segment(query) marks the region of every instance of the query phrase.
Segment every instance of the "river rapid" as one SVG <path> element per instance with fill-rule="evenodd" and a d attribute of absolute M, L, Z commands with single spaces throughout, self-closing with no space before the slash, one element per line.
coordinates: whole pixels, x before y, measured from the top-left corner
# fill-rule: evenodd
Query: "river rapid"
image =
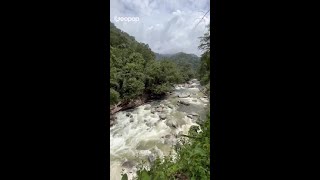
<path fill-rule="evenodd" d="M 115 124 L 110 129 L 110 180 L 121 180 L 121 174 L 125 172 L 128 176 L 128 179 L 134 179 L 139 163 L 144 165 L 144 167 L 148 169 L 156 157 L 161 157 L 175 154 L 174 145 L 178 143 L 179 134 L 187 134 L 191 126 L 200 126 L 196 123 L 198 118 L 205 119 L 207 109 L 209 106 L 209 100 L 204 94 L 200 92 L 200 84 L 195 78 L 186 84 L 175 85 L 173 93 L 163 100 L 153 101 L 129 110 L 119 112 L 115 114 L 116 120 Z"/>

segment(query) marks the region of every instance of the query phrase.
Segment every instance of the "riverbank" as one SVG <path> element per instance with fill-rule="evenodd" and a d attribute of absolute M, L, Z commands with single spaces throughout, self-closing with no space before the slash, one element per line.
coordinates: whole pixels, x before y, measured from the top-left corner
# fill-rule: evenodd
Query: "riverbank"
<path fill-rule="evenodd" d="M 126 111 L 124 110 L 132 109 L 145 104 L 145 103 L 155 101 L 162 100 L 173 94 L 173 92 L 175 88 L 173 87 L 171 91 L 166 93 L 162 95 L 155 95 L 145 94 L 133 100 L 125 102 L 120 102 L 110 107 L 110 127 L 113 126 L 117 118 L 115 115 L 117 113 L 121 111 Z M 196 85 L 193 84 L 195 79 L 194 79 L 192 80 L 191 80 L 186 83 L 178 85 L 181 88 L 194 88 Z M 199 88 L 200 91 L 206 95 L 206 93 L 201 89 L 203 88 Z"/>

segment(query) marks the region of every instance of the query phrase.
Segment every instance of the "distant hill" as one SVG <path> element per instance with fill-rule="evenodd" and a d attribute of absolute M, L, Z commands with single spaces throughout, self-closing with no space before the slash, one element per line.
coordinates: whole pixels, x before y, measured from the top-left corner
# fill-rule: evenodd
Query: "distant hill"
<path fill-rule="evenodd" d="M 156 58 L 156 60 L 169 60 L 174 62 L 178 64 L 190 64 L 194 70 L 197 70 L 200 64 L 200 57 L 194 54 L 189 54 L 182 52 L 178 52 L 180 53 L 170 54 L 164 54 L 154 53 Z"/>
<path fill-rule="evenodd" d="M 194 58 L 196 60 L 200 60 L 200 57 L 196 56 L 198 55 L 193 54 L 189 54 L 182 52 L 177 52 L 179 53 L 169 54 L 165 54 L 155 53 L 156 57 L 156 60 L 159 60 L 165 58 L 172 57 L 170 58 L 174 57 L 172 58 L 179 57 L 186 57 L 187 59 L 190 58 Z"/>

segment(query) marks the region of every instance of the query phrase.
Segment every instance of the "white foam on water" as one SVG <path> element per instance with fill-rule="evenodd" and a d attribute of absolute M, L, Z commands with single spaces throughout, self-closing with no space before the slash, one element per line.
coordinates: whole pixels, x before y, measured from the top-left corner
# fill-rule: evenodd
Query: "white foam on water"
<path fill-rule="evenodd" d="M 110 128 L 110 176 L 111 180 L 121 180 L 121 173 L 125 173 L 128 175 L 128 179 L 133 179 L 136 173 L 137 169 L 136 165 L 142 162 L 142 160 L 146 161 L 145 166 L 147 168 L 149 167 L 148 156 L 152 155 L 162 157 L 171 154 L 176 155 L 171 146 L 177 142 L 176 135 L 181 131 L 186 135 L 192 125 L 199 126 L 194 121 L 186 116 L 187 114 L 182 112 L 178 112 L 176 104 L 171 104 L 174 108 L 170 108 L 165 104 L 169 104 L 169 100 L 164 100 L 159 102 L 165 105 L 166 119 L 164 120 L 160 120 L 159 115 L 162 113 L 156 112 L 153 115 L 150 110 L 156 106 L 154 104 L 149 110 L 145 110 L 146 107 L 151 105 L 143 105 L 136 108 L 129 113 L 132 117 L 127 117 L 128 111 L 119 112 L 115 115 L 117 118 L 115 125 Z M 186 88 L 176 85 L 174 89 L 181 91 L 185 91 L 189 93 L 199 93 L 199 88 Z M 184 122 L 176 128 L 169 127 L 166 123 L 169 119 L 175 121 Z M 185 99 L 190 103 L 197 105 L 204 106 L 204 103 L 198 99 L 197 102 L 191 101 L 196 98 L 189 97 L 191 98 L 176 98 L 179 99 Z M 123 167 L 122 164 L 127 161 L 133 162 L 135 165 L 132 167 Z M 182 113 L 180 116 L 184 118 L 175 119 L 179 116 L 173 116 L 177 113 Z M 191 85 L 198 85 L 196 82 Z M 129 121 L 133 118 L 133 122 Z"/>

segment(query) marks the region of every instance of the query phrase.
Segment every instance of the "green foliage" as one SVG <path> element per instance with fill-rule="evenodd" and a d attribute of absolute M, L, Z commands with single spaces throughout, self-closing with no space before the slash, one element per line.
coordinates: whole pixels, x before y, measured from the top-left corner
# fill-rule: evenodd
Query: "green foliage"
<path fill-rule="evenodd" d="M 208 28 L 208 32 L 205 33 L 203 37 L 200 37 L 200 44 L 198 48 L 206 52 L 210 52 L 210 24 L 206 27 Z"/>
<path fill-rule="evenodd" d="M 210 85 L 210 23 L 208 26 L 208 32 L 204 34 L 204 36 L 199 39 L 201 39 L 200 42 L 199 49 L 203 50 L 204 52 L 201 57 L 200 61 L 200 66 L 198 72 L 199 76 L 200 84 L 203 85 L 207 86 Z M 206 88 L 207 90 L 210 88 Z M 205 92 L 208 93 L 208 92 L 209 91 Z"/>
<path fill-rule="evenodd" d="M 119 93 L 113 89 L 111 87 L 110 89 L 110 104 L 112 105 L 118 102 L 119 100 Z"/>
<path fill-rule="evenodd" d="M 129 101 L 138 97 L 144 94 L 151 94 L 162 95 L 171 90 L 173 84 L 178 83 L 182 83 L 187 81 L 194 77 L 193 68 L 194 64 L 189 64 L 190 56 L 183 54 L 177 57 L 177 60 L 171 60 L 155 61 L 155 55 L 151 50 L 147 44 L 137 42 L 133 37 L 115 27 L 110 21 L 110 97 L 111 95 L 110 104 L 114 104 L 120 101 Z"/>
<path fill-rule="evenodd" d="M 135 78 L 128 78 L 130 79 L 125 79 L 121 91 L 123 98 L 127 100 L 132 99 L 135 97 L 137 97 L 143 93 L 144 87 L 144 83 L 142 81 L 138 80 Z"/>
<path fill-rule="evenodd" d="M 180 76 L 179 83 L 185 82 L 193 78 L 195 78 L 197 73 L 195 72 L 199 69 L 200 61 L 198 56 L 192 54 L 188 54 L 180 52 L 181 53 L 178 53 L 170 55 L 166 55 L 156 54 L 157 59 L 160 61 L 169 61 L 174 62 L 177 66 L 178 70 L 179 68 Z"/>
<path fill-rule="evenodd" d="M 128 178 L 127 174 L 124 174 L 121 179 L 122 180 L 128 180 Z"/>

